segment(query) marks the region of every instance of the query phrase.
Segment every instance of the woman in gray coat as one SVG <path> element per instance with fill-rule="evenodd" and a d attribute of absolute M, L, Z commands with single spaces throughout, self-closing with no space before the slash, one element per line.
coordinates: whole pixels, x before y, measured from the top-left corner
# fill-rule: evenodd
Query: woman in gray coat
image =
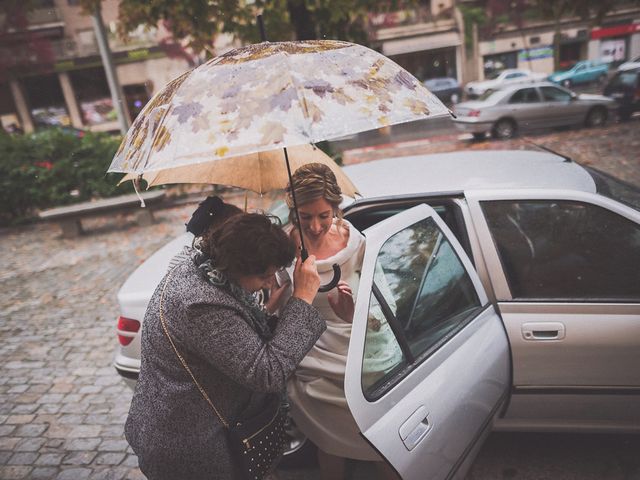
<path fill-rule="evenodd" d="M 149 479 L 230 480 L 240 477 L 227 443 L 227 432 L 177 357 L 161 325 L 160 300 L 163 294 L 162 311 L 170 336 L 196 378 L 223 417 L 231 422 L 254 415 L 262 409 L 272 395 L 282 395 L 289 376 L 327 327 L 315 308 L 311 306 L 319 285 L 319 278 L 312 255 L 303 263 L 298 259 L 294 273 L 294 296 L 281 308 L 277 322 L 258 306 L 252 292 L 273 286 L 276 271 L 290 264 L 294 257 L 295 247 L 285 233 L 267 217 L 257 214 L 243 214 L 232 217 L 202 240 L 201 250 L 193 250 L 167 274 L 154 293 L 146 311 L 142 333 L 141 370 L 125 427 L 126 437 L 138 457 L 140 468 Z"/>

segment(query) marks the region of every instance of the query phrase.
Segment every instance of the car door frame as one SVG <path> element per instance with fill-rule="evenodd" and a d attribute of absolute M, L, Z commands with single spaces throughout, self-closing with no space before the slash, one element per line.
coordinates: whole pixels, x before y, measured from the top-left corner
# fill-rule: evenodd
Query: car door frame
<path fill-rule="evenodd" d="M 524 338 L 524 322 L 542 323 L 556 322 L 566 327 L 567 345 L 561 347 L 576 353 L 576 345 L 571 343 L 571 335 L 580 335 L 578 342 L 601 342 L 607 332 L 617 328 L 619 335 L 613 340 L 621 343 L 640 336 L 640 302 L 569 302 L 517 299 L 513 297 L 495 244 L 481 206 L 482 201 L 554 200 L 582 202 L 600 207 L 626 218 L 640 227 L 640 212 L 609 198 L 594 193 L 560 190 L 495 190 L 464 191 L 471 217 L 495 296 L 497 307 L 503 319 L 509 337 L 512 354 L 513 388 L 509 408 L 504 418 L 498 422 L 497 429 L 512 430 L 573 431 L 577 429 L 595 432 L 640 432 L 640 425 L 632 420 L 640 417 L 640 374 L 635 385 L 624 386 L 608 385 L 575 385 L 559 377 L 557 371 L 563 372 L 558 363 L 551 365 L 554 356 L 549 352 L 534 352 L 537 345 Z M 605 362 L 595 362 L 595 369 L 606 369 L 593 376 L 604 379 L 608 376 Z M 554 338 L 548 344 L 539 343 L 542 348 L 553 348 Z M 599 319 L 611 322 L 601 327 L 596 323 Z M 542 379 L 547 374 L 550 379 L 545 385 Z M 581 324 L 591 331 L 578 330 Z M 640 361 L 635 369 L 640 372 Z M 610 370 L 621 367 L 613 365 Z M 549 359 L 547 364 L 541 358 Z"/>
<path fill-rule="evenodd" d="M 345 392 L 348 405 L 363 436 L 400 475 L 405 480 L 462 478 L 492 427 L 493 420 L 507 400 L 510 383 L 509 349 L 503 325 L 486 295 L 482 284 L 465 252 L 445 223 L 430 206 L 420 204 L 386 219 L 364 231 L 367 241 L 356 305 L 345 375 Z M 432 218 L 453 249 L 472 282 L 482 308 L 457 331 L 413 365 L 409 365 L 377 398 L 367 397 L 361 383 L 368 311 L 376 261 L 381 248 L 392 235 L 425 218 Z M 409 450 L 403 431 L 418 432 L 421 436 L 415 446 Z M 458 365 L 461 357 L 473 363 L 473 368 L 461 372 Z M 460 387 L 463 382 L 469 390 L 479 394 L 468 398 Z"/>

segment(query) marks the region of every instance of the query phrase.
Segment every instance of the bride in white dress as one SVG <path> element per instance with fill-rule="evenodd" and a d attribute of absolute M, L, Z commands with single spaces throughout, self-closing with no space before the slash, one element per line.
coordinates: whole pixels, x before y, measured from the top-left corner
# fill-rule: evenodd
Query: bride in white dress
<path fill-rule="evenodd" d="M 295 171 L 293 179 L 300 221 L 299 227 L 292 212 L 290 216 L 294 227 L 289 234 L 300 247 L 300 231 L 304 236 L 304 244 L 310 255 L 315 255 L 317 268 L 323 285 L 333 278 L 332 264 L 337 263 L 341 268 L 341 279 L 337 287 L 326 293 L 318 293 L 314 303 L 327 323 L 327 329 L 301 363 L 288 383 L 288 393 L 291 405 L 291 414 L 297 425 L 319 448 L 318 457 L 323 479 L 339 480 L 345 477 L 346 458 L 377 462 L 382 479 L 397 478 L 394 473 L 362 437 L 346 403 L 344 388 L 345 367 L 354 311 L 354 295 L 357 291 L 365 244 L 365 237 L 347 221 L 343 219 L 339 205 L 343 199 L 333 171 L 321 164 L 307 164 Z M 368 370 L 384 370 L 386 364 L 394 365 L 401 354 L 396 342 L 385 340 L 392 337 L 388 324 L 381 315 L 381 322 L 375 322 L 380 337 L 378 354 L 364 360 Z M 293 203 L 289 192 L 287 199 L 291 208 Z"/>

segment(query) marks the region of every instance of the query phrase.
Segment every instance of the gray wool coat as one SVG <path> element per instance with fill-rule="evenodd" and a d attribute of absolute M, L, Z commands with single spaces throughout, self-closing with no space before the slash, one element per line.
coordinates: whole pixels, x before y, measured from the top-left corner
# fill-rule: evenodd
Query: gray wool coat
<path fill-rule="evenodd" d="M 302 300 L 292 297 L 282 310 L 273 338 L 264 342 L 247 323 L 248 311 L 228 293 L 208 283 L 191 258 L 185 258 L 171 271 L 164 298 L 163 312 L 171 337 L 195 376 L 218 410 L 230 423 L 242 416 L 249 416 L 257 412 L 271 395 L 284 392 L 287 379 L 326 328 L 316 309 Z M 180 480 L 231 480 L 239 477 L 227 444 L 226 431 L 178 359 L 162 329 L 159 313 L 160 296 L 165 280 L 163 280 L 152 296 L 145 315 L 142 333 L 141 369 L 125 427 L 126 438 L 138 456 L 140 467 L 149 480 L 165 479 Z"/>

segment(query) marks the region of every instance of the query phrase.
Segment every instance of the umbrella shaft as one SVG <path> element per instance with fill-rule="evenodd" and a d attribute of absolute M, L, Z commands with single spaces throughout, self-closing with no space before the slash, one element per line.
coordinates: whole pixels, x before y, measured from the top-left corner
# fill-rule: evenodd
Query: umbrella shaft
<path fill-rule="evenodd" d="M 300 235 L 301 249 L 301 259 L 304 263 L 308 257 L 308 253 L 304 245 L 303 236 L 300 221 L 294 186 L 291 169 L 288 156 L 287 148 L 284 146 L 284 151 L 285 159 L 289 181 L 290 188 L 292 197 L 295 216 Z"/>

